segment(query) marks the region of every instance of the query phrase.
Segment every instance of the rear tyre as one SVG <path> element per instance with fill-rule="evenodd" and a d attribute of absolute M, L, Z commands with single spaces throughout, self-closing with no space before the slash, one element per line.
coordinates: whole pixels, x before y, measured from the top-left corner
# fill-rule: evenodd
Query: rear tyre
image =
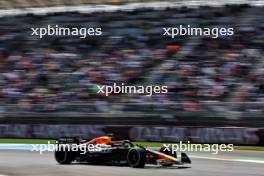
<path fill-rule="evenodd" d="M 135 168 L 143 168 L 145 166 L 146 160 L 146 151 L 144 149 L 140 148 L 131 148 L 128 152 L 127 159 L 129 166 Z"/>
<path fill-rule="evenodd" d="M 60 164 L 69 164 L 74 161 L 75 157 L 74 152 L 70 151 L 66 149 L 66 150 L 59 151 L 55 151 L 55 160 Z"/>

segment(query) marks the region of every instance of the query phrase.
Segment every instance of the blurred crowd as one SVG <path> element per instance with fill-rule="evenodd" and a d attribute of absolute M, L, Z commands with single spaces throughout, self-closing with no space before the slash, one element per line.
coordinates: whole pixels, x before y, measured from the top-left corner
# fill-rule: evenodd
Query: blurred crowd
<path fill-rule="evenodd" d="M 88 5 L 95 4 L 117 4 L 139 2 L 151 2 L 151 0 L 92 0 L 94 1 L 88 0 L 14 0 L 12 1 L 8 0 L 1 0 L 0 3 L 0 8 L 3 9 L 18 8 L 37 7 L 42 7 L 59 6 L 63 6 L 78 5 L 83 4 L 85 5 L 90 4 Z M 195 0 L 199 2 L 201 0 Z"/>
<path fill-rule="evenodd" d="M 180 9 L 152 10 L 140 10 L 132 12 L 127 12 L 84 14 L 72 13 L 54 14 L 43 16 L 36 16 L 32 15 L 16 17 L 3 17 L 0 22 L 0 101 L 2 105 L 10 105 L 12 110 L 45 112 L 49 111 L 107 112 L 112 109 L 119 110 L 131 110 L 121 105 L 128 103 L 142 106 L 155 103 L 157 107 L 165 109 L 173 104 L 177 104 L 176 109 L 183 111 L 194 111 L 200 109 L 200 102 L 217 102 L 221 103 L 230 102 L 264 102 L 264 60 L 263 56 L 264 30 L 263 8 L 237 7 L 227 7 L 192 9 L 184 8 Z M 234 27 L 235 36 L 221 37 L 214 39 L 207 37 L 188 36 L 171 39 L 162 36 L 162 26 L 174 26 L 179 24 L 187 24 L 204 27 L 216 27 L 227 26 Z M 168 94 L 156 95 L 149 97 L 138 95 L 112 95 L 108 97 L 97 93 L 97 85 L 107 85 L 115 82 L 136 85 L 166 85 L 170 88 Z M 89 37 L 85 39 L 81 39 L 75 36 L 69 37 L 58 37 L 52 36 L 39 39 L 31 35 L 30 27 L 40 27 L 48 24 L 69 27 L 102 27 L 103 35 L 99 37 Z"/>

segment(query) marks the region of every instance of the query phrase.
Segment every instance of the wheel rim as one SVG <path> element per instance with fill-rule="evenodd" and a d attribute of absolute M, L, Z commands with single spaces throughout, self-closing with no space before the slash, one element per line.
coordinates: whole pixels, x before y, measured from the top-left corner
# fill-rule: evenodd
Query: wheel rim
<path fill-rule="evenodd" d="M 136 150 L 132 150 L 129 152 L 128 159 L 131 165 L 136 165 L 140 159 L 140 157 L 137 151 Z"/>

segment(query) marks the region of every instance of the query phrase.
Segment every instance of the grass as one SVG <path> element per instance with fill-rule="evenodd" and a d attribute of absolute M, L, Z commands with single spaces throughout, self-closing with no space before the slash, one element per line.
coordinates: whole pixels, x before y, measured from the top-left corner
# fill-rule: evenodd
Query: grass
<path fill-rule="evenodd" d="M 48 141 L 52 144 L 56 143 L 54 139 L 22 139 L 14 138 L 16 139 L 10 138 L 0 138 L 0 143 L 15 143 L 32 144 L 48 144 Z M 249 150 L 264 151 L 264 146 L 247 146 L 235 145 L 234 148 L 236 150 Z M 159 147 L 163 145 L 164 144 L 170 144 L 167 142 L 135 142 L 133 143 L 138 144 L 142 146 L 155 147 Z"/>
<path fill-rule="evenodd" d="M 16 138 L 0 138 L 0 143 L 15 143 L 30 144 L 47 144 L 49 140 L 50 142 L 51 143 L 55 143 L 55 140 L 49 139 L 22 139 L 18 138 L 20 139 Z"/>

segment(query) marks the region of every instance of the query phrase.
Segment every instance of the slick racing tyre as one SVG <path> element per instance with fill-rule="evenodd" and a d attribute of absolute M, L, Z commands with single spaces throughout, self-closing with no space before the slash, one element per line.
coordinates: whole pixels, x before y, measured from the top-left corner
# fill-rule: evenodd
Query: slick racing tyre
<path fill-rule="evenodd" d="M 127 159 L 129 166 L 133 167 L 134 168 L 143 168 L 145 166 L 146 160 L 146 151 L 144 149 L 140 148 L 131 148 L 128 152 Z"/>
<path fill-rule="evenodd" d="M 73 160 L 74 162 L 75 156 L 74 152 L 73 152 L 69 150 L 65 149 L 66 150 L 56 151 L 55 152 L 55 160 L 60 164 L 70 164 Z"/>

